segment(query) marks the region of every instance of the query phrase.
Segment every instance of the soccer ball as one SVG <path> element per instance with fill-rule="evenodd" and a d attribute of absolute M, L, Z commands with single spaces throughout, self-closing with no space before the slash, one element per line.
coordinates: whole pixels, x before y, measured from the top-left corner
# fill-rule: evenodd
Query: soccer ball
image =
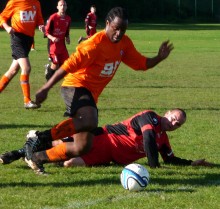
<path fill-rule="evenodd" d="M 139 191 L 144 190 L 147 186 L 149 182 L 149 173 L 145 167 L 139 164 L 135 163 L 127 165 L 123 170 L 120 176 L 121 183 L 124 188 L 130 191 Z"/>

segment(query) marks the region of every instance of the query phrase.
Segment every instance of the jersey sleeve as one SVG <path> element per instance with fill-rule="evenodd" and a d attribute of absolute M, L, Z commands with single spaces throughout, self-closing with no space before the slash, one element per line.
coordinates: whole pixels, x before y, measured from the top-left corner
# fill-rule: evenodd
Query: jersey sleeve
<path fill-rule="evenodd" d="M 51 15 L 50 17 L 47 21 L 47 23 L 45 27 L 45 35 L 48 36 L 49 34 L 52 35 L 53 27 L 53 19 Z"/>
<path fill-rule="evenodd" d="M 126 46 L 124 56 L 122 58 L 122 62 L 123 62 L 131 68 L 135 70 L 147 70 L 147 64 L 146 66 L 147 58 L 140 53 L 138 52 L 133 43 L 126 35 L 125 38 L 125 44 Z"/>
<path fill-rule="evenodd" d="M 149 166 L 153 168 L 161 166 L 159 164 L 159 159 L 157 146 L 156 141 L 156 133 L 153 126 L 152 121 L 151 115 L 152 114 L 144 112 L 146 113 L 142 113 L 138 118 L 138 122 L 141 128 L 143 139 L 144 149 L 148 159 L 148 162 Z"/>
<path fill-rule="evenodd" d="M 1 28 L 3 23 L 7 23 L 8 21 L 11 17 L 13 13 L 13 6 L 10 0 L 6 5 L 5 9 L 3 11 L 0 15 L 0 27 L 1 25 Z"/>

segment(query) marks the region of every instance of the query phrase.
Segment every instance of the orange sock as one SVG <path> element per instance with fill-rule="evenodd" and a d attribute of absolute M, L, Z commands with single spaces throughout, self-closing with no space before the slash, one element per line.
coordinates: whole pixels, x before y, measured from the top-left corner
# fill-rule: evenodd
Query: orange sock
<path fill-rule="evenodd" d="M 27 102 L 31 101 L 30 96 L 30 90 L 29 79 L 29 75 L 28 75 L 22 74 L 24 75 L 20 75 L 20 84 L 23 92 L 24 98 L 24 103 L 29 103 Z"/>
<path fill-rule="evenodd" d="M 74 124 L 73 123 L 73 119 L 71 118 L 68 119 L 63 121 L 53 127 L 52 127 L 51 131 L 51 135 L 53 140 L 60 139 L 70 136 L 71 136 L 76 133 L 75 130 Z"/>
<path fill-rule="evenodd" d="M 3 75 L 0 81 L 0 92 L 2 92 L 6 87 L 10 81 L 9 78 L 4 75 Z"/>
<path fill-rule="evenodd" d="M 61 161 L 69 159 L 67 156 L 66 149 L 67 151 L 66 144 L 67 143 L 62 143 L 48 150 L 46 150 L 46 153 L 50 161 L 53 162 Z"/>

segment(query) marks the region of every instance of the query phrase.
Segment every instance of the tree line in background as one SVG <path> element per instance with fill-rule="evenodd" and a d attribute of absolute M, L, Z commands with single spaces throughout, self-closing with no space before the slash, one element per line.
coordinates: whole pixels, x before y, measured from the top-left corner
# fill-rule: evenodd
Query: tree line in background
<path fill-rule="evenodd" d="M 95 4 L 97 8 L 97 14 L 99 21 L 105 22 L 104 21 L 107 13 L 112 7 L 119 6 L 125 7 L 129 13 L 129 22 L 164 22 L 168 23 L 195 22 L 205 22 L 216 23 L 220 21 L 220 0 L 135 0 L 137 1 L 131 0 L 66 0 L 68 5 L 68 9 L 67 13 L 71 16 L 73 22 L 79 21 L 83 22 L 86 15 L 89 11 L 91 5 Z M 45 20 L 53 13 L 57 11 L 56 6 L 58 0 L 40 0 L 42 8 L 43 15 Z M 2 12 L 8 0 L 0 0 L 0 8 Z"/>

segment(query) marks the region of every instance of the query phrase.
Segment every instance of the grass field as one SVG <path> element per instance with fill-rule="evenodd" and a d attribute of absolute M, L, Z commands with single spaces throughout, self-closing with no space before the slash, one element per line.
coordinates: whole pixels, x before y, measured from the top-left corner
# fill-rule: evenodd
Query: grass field
<path fill-rule="evenodd" d="M 0 182 L 0 209 L 37 209 L 41 208 L 48 209 L 78 208 L 141 209 L 199 209 L 220 208 L 220 181 L 219 162 L 220 152 L 219 148 L 220 102 L 220 63 L 219 59 L 220 51 L 220 31 L 218 25 L 158 25 L 132 24 L 127 33 L 133 40 L 138 50 L 148 56 L 154 56 L 157 52 L 161 42 L 168 39 L 173 42 L 175 48 L 167 60 L 148 72 L 135 72 L 122 64 L 113 80 L 104 91 L 99 100 L 99 125 L 120 121 L 144 109 L 152 109 L 161 114 L 170 108 L 179 107 L 186 110 L 188 118 L 186 124 L 175 132 L 169 133 L 171 143 L 176 156 L 194 160 L 202 158 L 217 164 L 214 168 L 194 167 L 166 166 L 160 169 L 151 169 L 146 166 L 150 174 L 150 185 L 142 192 L 133 193 L 122 189 L 119 177 L 123 166 L 118 166 L 83 168 L 73 168 L 69 169 L 59 168 L 51 164 L 45 165 L 46 171 L 51 175 L 45 176 L 37 176 L 30 170 L 22 160 L 8 165 L 1 165 Z M 1 119 L 0 124 L 0 153 L 21 147 L 25 140 L 26 133 L 31 129 L 44 130 L 62 120 L 65 106 L 60 94 L 59 83 L 51 90 L 48 98 L 43 104 L 41 109 L 35 110 L 24 110 L 23 101 L 18 74 L 0 96 Z M 37 30 L 36 35 L 36 51 L 30 53 L 30 58 L 32 65 L 32 72 L 30 77 L 32 98 L 39 87 L 45 82 L 44 73 L 44 66 L 47 62 L 46 40 Z M 11 54 L 9 38 L 5 31 L 1 30 L 0 35 L 1 44 L 0 75 L 4 74 L 11 62 Z M 71 33 L 72 44 L 68 47 L 70 52 L 75 49 L 79 36 L 85 34 L 84 29 L 72 28 Z M 142 159 L 137 162 L 145 165 L 146 159 Z"/>

